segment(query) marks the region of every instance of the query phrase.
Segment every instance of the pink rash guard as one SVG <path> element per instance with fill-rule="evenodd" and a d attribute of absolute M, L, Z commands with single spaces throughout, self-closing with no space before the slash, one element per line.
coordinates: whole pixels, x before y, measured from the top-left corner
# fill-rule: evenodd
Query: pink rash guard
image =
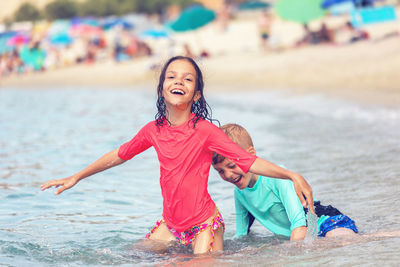
<path fill-rule="evenodd" d="M 150 122 L 141 129 L 134 138 L 119 147 L 118 156 L 124 160 L 128 160 L 152 146 L 156 149 L 160 165 L 160 182 L 163 199 L 163 218 L 168 226 L 182 232 L 197 224 L 202 223 L 212 215 L 216 206 L 208 193 L 207 186 L 213 151 L 227 158 L 232 159 L 246 174 L 257 157 L 245 151 L 227 137 L 225 133 L 216 126 L 208 121 L 200 119 L 193 129 L 193 124 L 191 120 L 179 126 L 173 127 L 165 125 L 157 127 L 155 121 Z"/>

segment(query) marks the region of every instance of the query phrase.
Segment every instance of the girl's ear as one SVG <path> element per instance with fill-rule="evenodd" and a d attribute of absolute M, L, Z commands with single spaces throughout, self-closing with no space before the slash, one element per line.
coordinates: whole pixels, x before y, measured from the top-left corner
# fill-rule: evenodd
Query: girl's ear
<path fill-rule="evenodd" d="M 254 147 L 252 146 L 250 146 L 246 151 L 253 155 L 256 155 L 256 151 Z"/>
<path fill-rule="evenodd" d="M 193 97 L 194 102 L 196 102 L 201 98 L 201 94 L 199 90 L 198 89 L 195 93 L 194 98 Z"/>

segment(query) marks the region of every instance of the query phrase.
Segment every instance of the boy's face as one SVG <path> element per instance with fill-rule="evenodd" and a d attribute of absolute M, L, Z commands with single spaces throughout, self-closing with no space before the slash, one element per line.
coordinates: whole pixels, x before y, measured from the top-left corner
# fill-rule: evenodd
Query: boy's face
<path fill-rule="evenodd" d="M 251 179 L 252 174 L 249 172 L 247 174 L 242 171 L 233 161 L 226 158 L 221 162 L 216 164 L 213 164 L 214 169 L 217 171 L 222 179 L 235 185 L 240 189 L 244 189 L 244 188 L 248 187 L 249 184 Z"/>

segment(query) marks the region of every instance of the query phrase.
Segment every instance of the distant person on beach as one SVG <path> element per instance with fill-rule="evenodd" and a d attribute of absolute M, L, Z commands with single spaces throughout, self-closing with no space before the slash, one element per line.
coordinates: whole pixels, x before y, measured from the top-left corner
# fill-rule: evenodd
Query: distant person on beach
<path fill-rule="evenodd" d="M 360 29 L 355 28 L 350 21 L 346 22 L 345 28 L 349 31 L 351 35 L 349 41 L 349 43 L 352 43 L 364 40 L 368 40 L 369 39 L 369 35 L 367 31 Z"/>
<path fill-rule="evenodd" d="M 247 152 L 228 138 L 224 132 L 212 123 L 211 110 L 205 99 L 203 92 L 204 83 L 202 73 L 196 62 L 188 57 L 177 56 L 169 59 L 162 68 L 157 89 L 158 98 L 156 103 L 157 109 L 156 119 L 147 124 L 129 141 L 123 144 L 118 148 L 105 154 L 92 164 L 75 174 L 63 179 L 51 180 L 41 185 L 41 191 L 53 187 L 61 187 L 54 193 L 57 195 L 74 186 L 81 180 L 92 175 L 123 163 L 153 146 L 157 153 L 160 166 L 160 182 L 163 200 L 163 210 L 162 217 L 145 237 L 158 244 L 162 243 L 166 245 L 173 241 L 186 245 L 191 245 L 195 254 L 219 250 L 223 250 L 223 244 L 224 222 L 218 209 L 208 193 L 208 180 L 212 159 L 212 152 L 216 152 L 221 155 L 232 160 L 240 169 L 244 173 L 250 172 L 261 175 L 292 180 L 297 193 L 302 203 L 306 206 L 306 198 L 308 203 L 313 203 L 312 189 L 302 176 L 294 172 L 287 170 Z"/>
<path fill-rule="evenodd" d="M 268 50 L 268 43 L 270 36 L 271 32 L 272 20 L 272 16 L 266 11 L 264 11 L 261 15 L 258 21 L 258 27 L 261 44 L 261 46 L 263 50 Z"/>
<path fill-rule="evenodd" d="M 255 219 L 274 234 L 288 237 L 291 240 L 301 240 L 305 238 L 307 230 L 306 216 L 307 210 L 305 210 L 297 197 L 292 181 L 277 179 L 272 179 L 266 176 L 261 176 L 251 172 L 251 170 L 246 174 L 231 160 L 214 152 L 213 155 L 213 167 L 218 172 L 222 179 L 235 185 L 234 195 L 236 214 L 236 237 L 247 235 Z M 358 232 L 357 228 L 353 220 L 348 217 L 332 206 L 325 206 L 321 205 L 320 201 L 314 201 L 315 212 L 318 217 L 318 235 L 322 237 L 346 236 L 353 235 Z M 256 151 L 249 133 L 242 126 L 235 124 L 226 124 L 220 128 L 236 143 L 242 148 L 251 154 L 256 156 Z"/>
<path fill-rule="evenodd" d="M 298 47 L 306 45 L 311 45 L 330 44 L 334 44 L 335 42 L 335 31 L 331 29 L 330 30 L 326 24 L 327 23 L 322 23 L 322 24 L 319 30 L 315 31 L 313 31 L 309 28 L 308 24 L 303 24 L 303 28 L 304 32 L 303 38 L 298 41 L 297 41 L 295 46 Z"/>
<path fill-rule="evenodd" d="M 296 44 L 297 47 L 307 45 L 316 45 L 320 43 L 320 33 L 317 31 L 311 31 L 311 30 L 308 25 L 308 24 L 304 23 L 303 26 L 304 33 L 303 38 L 299 40 Z"/>
<path fill-rule="evenodd" d="M 320 30 L 316 32 L 317 37 L 318 41 L 318 43 L 325 43 L 327 44 L 332 43 L 333 45 L 334 41 L 334 36 L 332 30 L 331 30 L 327 27 L 326 23 L 322 23 Z"/>
<path fill-rule="evenodd" d="M 352 44 L 356 42 L 368 40 L 370 39 L 370 35 L 369 35 L 368 31 L 365 30 L 361 28 L 355 28 L 350 21 L 347 21 L 346 23 L 341 26 L 336 28 L 333 32 L 335 37 L 335 43 L 341 45 Z"/>
<path fill-rule="evenodd" d="M 189 57 L 193 59 L 195 58 L 195 56 L 191 49 L 189 44 L 187 43 L 185 43 L 183 47 L 184 49 L 184 55 L 187 57 Z"/>
<path fill-rule="evenodd" d="M 183 47 L 184 51 L 184 55 L 187 57 L 189 57 L 195 60 L 200 60 L 205 58 L 209 58 L 210 57 L 210 53 L 205 49 L 204 49 L 197 55 L 193 53 L 191 48 L 190 47 L 188 43 L 185 43 Z"/>
<path fill-rule="evenodd" d="M 228 26 L 231 18 L 231 6 L 225 1 L 223 1 L 223 3 L 217 14 L 217 20 L 219 23 L 221 31 L 223 32 L 227 31 Z"/>

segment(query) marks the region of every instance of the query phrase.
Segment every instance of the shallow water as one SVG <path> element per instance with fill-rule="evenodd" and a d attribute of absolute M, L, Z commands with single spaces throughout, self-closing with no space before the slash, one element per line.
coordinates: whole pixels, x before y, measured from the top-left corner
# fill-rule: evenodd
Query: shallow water
<path fill-rule="evenodd" d="M 150 149 L 126 164 L 96 175 L 83 181 L 78 186 L 56 197 L 51 190 L 43 192 L 39 190 L 40 184 L 49 179 L 65 177 L 72 174 L 132 137 L 143 125 L 155 117 L 155 96 L 151 87 L 144 90 L 96 90 L 75 88 L 51 90 L 0 90 L 0 266 L 14 266 L 163 265 L 225 265 L 229 266 L 254 265 L 299 266 L 313 265 L 372 266 L 379 264 L 395 267 L 400 259 L 400 238 L 362 238 L 344 246 L 344 240 L 329 241 L 310 235 L 303 243 L 292 243 L 272 235 L 258 224 L 254 225 L 251 235 L 240 240 L 233 239 L 235 219 L 231 185 L 221 180 L 213 170 L 210 174 L 209 191 L 224 217 L 226 223 L 225 252 L 195 258 L 187 248 L 172 247 L 165 253 L 154 253 L 137 248 L 138 243 L 160 217 L 162 201 L 158 182 L 159 168 L 154 150 Z M 255 92 L 247 93 L 216 93 L 206 95 L 216 117 L 222 123 L 235 122 L 244 125 L 253 136 L 258 155 L 297 171 L 307 178 L 313 188 L 315 197 L 325 204 L 332 204 L 354 219 L 363 237 L 378 231 L 400 230 L 399 188 L 400 166 L 400 109 L 389 109 L 331 100 L 319 95 L 290 97 L 283 92 Z"/>

